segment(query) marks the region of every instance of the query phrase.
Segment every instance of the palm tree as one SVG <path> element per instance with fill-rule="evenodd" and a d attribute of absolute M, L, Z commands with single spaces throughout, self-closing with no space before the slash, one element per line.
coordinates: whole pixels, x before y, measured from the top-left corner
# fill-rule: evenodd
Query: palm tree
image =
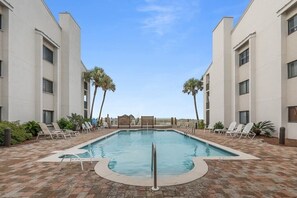
<path fill-rule="evenodd" d="M 105 74 L 103 69 L 99 67 L 95 67 L 95 68 L 89 71 L 84 73 L 84 77 L 85 81 L 86 81 L 90 82 L 91 80 L 93 87 L 94 85 L 94 92 L 92 102 L 90 115 L 90 119 L 92 119 L 93 110 L 94 106 L 95 99 L 97 92 L 98 87 L 100 87 L 101 82 Z"/>
<path fill-rule="evenodd" d="M 105 99 L 107 91 L 110 90 L 114 92 L 116 90 L 116 86 L 113 82 L 113 81 L 110 76 L 109 77 L 106 73 L 101 80 L 99 88 L 100 87 L 101 87 L 104 93 L 103 96 L 102 104 L 101 105 L 99 115 L 98 122 L 100 122 L 101 115 Z"/>
<path fill-rule="evenodd" d="M 202 91 L 203 89 L 203 82 L 200 80 L 193 78 L 190 79 L 184 83 L 183 88 L 183 93 L 192 94 L 192 95 L 194 99 L 195 112 L 196 114 L 197 124 L 199 121 L 199 117 L 197 107 L 196 100 L 196 96 L 198 92 L 198 91 Z"/>

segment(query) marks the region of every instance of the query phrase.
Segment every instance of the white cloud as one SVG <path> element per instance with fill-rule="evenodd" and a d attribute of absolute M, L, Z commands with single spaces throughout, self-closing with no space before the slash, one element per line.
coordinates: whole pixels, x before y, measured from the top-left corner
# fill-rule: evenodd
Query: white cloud
<path fill-rule="evenodd" d="M 146 16 L 142 22 L 142 29 L 149 30 L 156 33 L 161 36 L 165 34 L 170 31 L 173 27 L 181 21 L 192 17 L 192 15 L 198 11 L 197 0 L 165 0 L 161 2 L 156 0 L 145 0 L 145 6 L 138 8 L 138 11 L 146 14 Z"/>

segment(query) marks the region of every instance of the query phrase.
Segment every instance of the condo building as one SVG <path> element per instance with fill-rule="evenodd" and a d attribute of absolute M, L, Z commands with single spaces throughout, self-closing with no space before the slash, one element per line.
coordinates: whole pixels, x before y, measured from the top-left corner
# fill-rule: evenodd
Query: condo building
<path fill-rule="evenodd" d="M 60 13 L 58 23 L 43 0 L 0 0 L 0 112 L 1 120 L 26 122 L 32 120 L 48 123 L 69 115 L 73 112 L 87 117 L 89 114 L 89 82 L 84 82 L 83 77 L 83 72 L 88 71 L 81 60 L 80 27 L 75 21 L 69 13 Z"/>
<path fill-rule="evenodd" d="M 277 131 L 274 135 L 277 136 L 280 127 L 286 127 L 286 138 L 297 139 L 297 0 L 251 0 L 250 4 L 235 26 L 233 25 L 234 21 L 232 17 L 224 17 L 213 31 L 213 43 L 212 62 L 203 77 L 204 87 L 204 109 L 205 121 L 207 125 L 212 125 L 220 120 L 226 127 L 233 121 L 244 124 L 251 122 L 256 122 L 268 120 L 273 122 L 276 127 Z"/>

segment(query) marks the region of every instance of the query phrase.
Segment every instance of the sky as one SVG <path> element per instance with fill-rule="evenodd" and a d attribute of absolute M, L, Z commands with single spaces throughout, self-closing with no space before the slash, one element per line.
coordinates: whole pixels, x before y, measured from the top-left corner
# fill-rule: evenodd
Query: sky
<path fill-rule="evenodd" d="M 224 16 L 233 16 L 236 23 L 248 5 L 250 0 L 156 0 L 44 0 L 57 20 L 60 12 L 69 12 L 81 27 L 81 58 L 87 68 L 91 70 L 95 66 L 102 67 L 113 80 L 116 85 L 116 91 L 107 93 L 102 116 L 116 117 L 125 114 L 133 114 L 136 118 L 145 115 L 152 115 L 158 118 L 195 118 L 194 104 L 193 97 L 182 92 L 184 82 L 193 77 L 200 79 L 212 61 L 212 31 Z M 93 117 L 98 117 L 103 94 L 102 90 L 98 90 Z M 201 91 L 197 97 L 199 117 L 203 119 L 203 95 Z"/>

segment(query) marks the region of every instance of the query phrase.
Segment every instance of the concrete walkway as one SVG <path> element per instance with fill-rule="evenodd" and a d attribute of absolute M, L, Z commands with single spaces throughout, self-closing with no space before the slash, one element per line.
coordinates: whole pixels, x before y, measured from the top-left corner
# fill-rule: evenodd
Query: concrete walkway
<path fill-rule="evenodd" d="M 162 187 L 158 192 L 152 192 L 150 187 L 138 187 L 121 184 L 109 181 L 97 175 L 93 170 L 95 163 L 91 164 L 87 162 L 84 163 L 85 171 L 81 171 L 80 163 L 63 163 L 60 167 L 58 163 L 44 163 L 36 162 L 37 160 L 47 156 L 54 151 L 72 147 L 78 144 L 113 131 L 107 129 L 82 135 L 66 140 L 40 140 L 32 143 L 15 146 L 8 148 L 0 147 L 0 197 L 101 197 L 193 197 L 297 197 L 297 148 L 276 146 L 267 144 L 257 140 L 242 140 L 234 139 L 221 135 L 200 131 L 196 131 L 196 135 L 200 137 L 241 151 L 255 156 L 261 158 L 261 160 L 238 161 L 207 160 L 209 171 L 204 177 L 187 184 L 168 187 Z"/>

